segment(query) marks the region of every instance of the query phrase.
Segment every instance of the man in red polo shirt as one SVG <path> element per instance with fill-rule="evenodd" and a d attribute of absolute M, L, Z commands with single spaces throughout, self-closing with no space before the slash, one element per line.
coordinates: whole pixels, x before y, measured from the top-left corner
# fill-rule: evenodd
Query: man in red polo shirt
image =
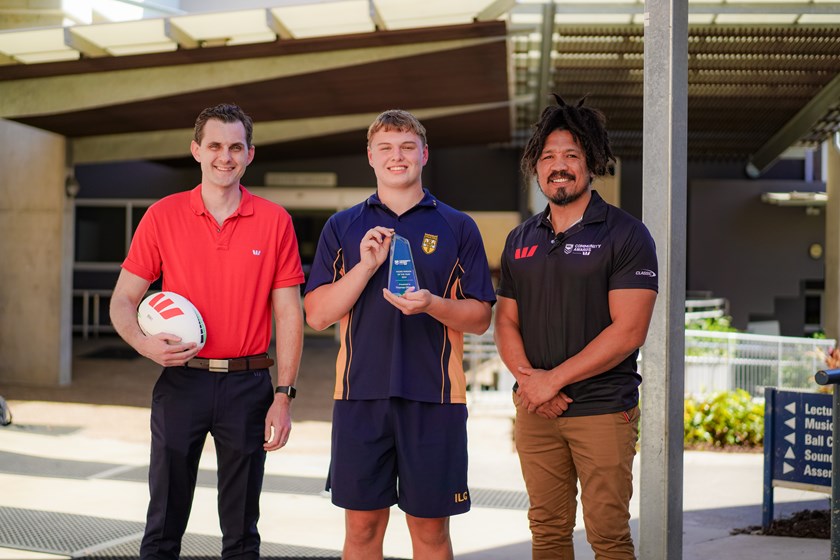
<path fill-rule="evenodd" d="M 223 537 L 221 558 L 258 558 L 260 541 L 257 524 L 266 452 L 284 447 L 291 431 L 290 408 L 302 350 L 302 316 L 299 287 L 304 279 L 291 218 L 282 207 L 249 193 L 239 182 L 254 156 L 251 119 L 237 106 L 224 104 L 206 109 L 197 118 L 191 152 L 202 168 L 202 183 L 192 190 L 168 196 L 151 206 L 138 226 L 111 299 L 110 315 L 117 333 L 142 355 L 165 367 L 154 388 L 151 417 L 152 447 L 149 475 L 150 501 L 140 555 L 143 559 L 178 558 L 191 507 L 199 460 L 207 433 L 214 436 L 218 462 L 219 514 Z M 200 352 L 194 343 L 187 344 L 171 334 L 144 335 L 137 322 L 137 307 L 152 282 L 163 275 L 163 290 L 176 292 L 190 300 L 204 316 L 208 339 Z M 268 367 L 274 364 L 267 354 L 274 315 L 279 386 L 274 391 Z"/>

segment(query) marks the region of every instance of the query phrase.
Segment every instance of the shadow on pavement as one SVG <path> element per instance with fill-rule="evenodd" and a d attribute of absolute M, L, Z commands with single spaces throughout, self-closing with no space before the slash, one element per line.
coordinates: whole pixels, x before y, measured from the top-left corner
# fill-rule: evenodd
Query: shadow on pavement
<path fill-rule="evenodd" d="M 84 340 L 80 337 L 74 338 L 72 379 L 69 385 L 61 387 L 45 387 L 0 383 L 0 394 L 10 401 L 39 401 L 140 407 L 149 408 L 152 390 L 161 369 L 157 364 L 139 355 L 116 335 L 102 335 L 95 339 Z M 294 421 L 331 421 L 333 388 L 335 376 L 335 361 L 339 346 L 332 336 L 306 336 L 297 387 L 298 394 L 293 411 Z M 274 356 L 275 352 L 273 344 L 269 353 Z M 271 371 L 276 378 L 276 365 Z"/>

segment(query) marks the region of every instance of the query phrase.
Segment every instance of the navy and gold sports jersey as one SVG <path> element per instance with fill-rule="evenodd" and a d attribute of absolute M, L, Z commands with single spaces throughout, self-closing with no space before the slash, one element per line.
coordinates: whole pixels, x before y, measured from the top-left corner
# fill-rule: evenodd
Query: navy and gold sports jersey
<path fill-rule="evenodd" d="M 462 365 L 463 334 L 452 330 L 425 313 L 406 316 L 384 299 L 382 291 L 388 284 L 388 260 L 373 275 L 349 314 L 340 320 L 340 347 L 336 367 L 335 399 L 362 400 L 398 397 L 421 402 L 466 403 L 466 383 Z M 477 226 L 470 217 L 438 201 L 424 189 L 424 199 L 399 217 L 387 208 L 375 194 L 364 202 L 332 216 L 323 229 L 306 288 L 306 294 L 323 285 L 337 281 L 360 261 L 360 241 L 366 232 L 376 226 L 390 228 L 409 241 L 420 288 L 442 297 L 456 299 L 474 299 L 494 303 L 495 299 L 485 252 Z"/>

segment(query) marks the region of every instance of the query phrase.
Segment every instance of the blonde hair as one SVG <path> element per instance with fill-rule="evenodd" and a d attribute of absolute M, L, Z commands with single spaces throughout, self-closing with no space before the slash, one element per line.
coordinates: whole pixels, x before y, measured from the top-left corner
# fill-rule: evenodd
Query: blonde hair
<path fill-rule="evenodd" d="M 426 129 L 415 116 L 405 110 L 393 109 L 384 112 L 379 115 L 368 128 L 367 135 L 367 141 L 370 145 L 370 139 L 376 132 L 383 131 L 396 131 L 413 133 L 421 138 L 423 145 L 427 145 Z"/>

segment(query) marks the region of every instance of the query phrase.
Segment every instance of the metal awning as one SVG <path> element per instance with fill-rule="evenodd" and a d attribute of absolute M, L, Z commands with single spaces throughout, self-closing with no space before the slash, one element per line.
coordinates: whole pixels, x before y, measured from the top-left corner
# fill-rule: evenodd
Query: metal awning
<path fill-rule="evenodd" d="M 751 0 L 689 1 L 688 116 L 688 150 L 690 159 L 713 158 L 747 159 L 759 172 L 791 146 L 815 147 L 840 128 L 840 2 L 831 0 L 757 1 Z M 518 143 L 530 133 L 528 126 L 548 102 L 539 92 L 555 91 L 572 100 L 586 95 L 592 104 L 606 112 L 615 152 L 624 157 L 639 157 L 642 145 L 644 0 L 565 2 L 520 1 L 510 14 L 516 95 L 520 102 L 515 129 Z"/>

